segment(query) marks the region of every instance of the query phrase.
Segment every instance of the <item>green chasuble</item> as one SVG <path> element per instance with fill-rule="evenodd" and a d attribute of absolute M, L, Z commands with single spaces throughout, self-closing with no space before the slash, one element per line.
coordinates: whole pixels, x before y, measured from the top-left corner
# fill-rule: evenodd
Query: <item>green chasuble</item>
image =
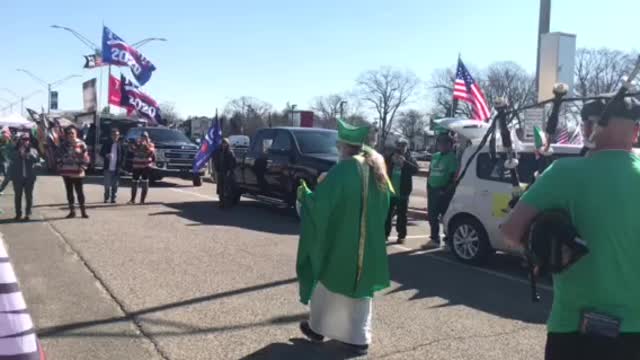
<path fill-rule="evenodd" d="M 372 297 L 374 292 L 389 287 L 389 276 L 385 232 L 384 227 L 389 207 L 391 188 L 389 183 L 383 189 L 377 184 L 373 172 L 360 155 L 340 162 L 329 171 L 324 180 L 317 185 L 314 192 L 307 190 L 299 197 L 302 205 L 301 224 L 301 232 L 298 249 L 296 270 L 298 276 L 300 301 L 307 305 L 318 280 L 329 290 L 353 298 Z M 363 199 L 366 204 L 364 226 L 361 226 Z M 363 191 L 364 187 L 368 188 L 366 200 L 364 200 Z M 361 174 L 367 174 L 367 182 Z M 361 229 L 365 235 L 361 238 Z"/>

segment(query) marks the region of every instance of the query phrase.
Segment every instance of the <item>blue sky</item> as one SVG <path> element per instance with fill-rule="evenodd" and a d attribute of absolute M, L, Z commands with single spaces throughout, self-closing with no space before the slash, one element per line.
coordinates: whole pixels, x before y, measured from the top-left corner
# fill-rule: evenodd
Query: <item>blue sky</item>
<path fill-rule="evenodd" d="M 282 109 L 288 101 L 307 109 L 314 97 L 353 89 L 355 80 L 361 72 L 387 65 L 414 71 L 422 80 L 428 80 L 435 69 L 454 65 L 459 52 L 467 64 L 481 68 L 495 61 L 512 60 L 533 72 L 535 67 L 538 0 L 459 0 L 455 1 L 413 0 L 294 1 L 290 0 L 251 1 L 185 0 L 119 0 L 97 1 L 75 0 L 42 0 L 0 1 L 0 38 L 4 44 L 0 62 L 0 87 L 25 95 L 44 87 L 15 69 L 26 68 L 49 82 L 74 74 L 81 74 L 83 79 L 73 79 L 58 88 L 61 109 L 80 109 L 82 105 L 81 82 L 94 77 L 100 78 L 100 70 L 83 70 L 83 57 L 89 50 L 69 33 L 48 27 L 53 24 L 71 27 L 100 45 L 102 22 L 130 44 L 146 37 L 165 37 L 169 42 L 151 42 L 140 49 L 158 68 L 144 90 L 160 102 L 173 102 L 181 115 L 212 115 L 216 107 L 222 109 L 228 100 L 244 95 L 256 97 Z M 575 0 L 555 0 L 552 7 L 551 30 L 577 34 L 577 47 L 607 47 L 625 50 L 637 49 L 640 42 L 632 43 L 640 2 L 636 0 L 610 0 L 605 3 Z M 46 104 L 45 91 L 25 103 L 38 109 Z M 422 109 L 428 108 L 423 96 L 412 105 Z M 0 90 L 0 99 L 12 100 L 11 95 Z M 106 69 L 103 74 L 103 85 L 106 89 Z M 122 69 L 126 76 L 131 77 L 128 69 Z M 106 92 L 100 100 L 106 102 Z"/>

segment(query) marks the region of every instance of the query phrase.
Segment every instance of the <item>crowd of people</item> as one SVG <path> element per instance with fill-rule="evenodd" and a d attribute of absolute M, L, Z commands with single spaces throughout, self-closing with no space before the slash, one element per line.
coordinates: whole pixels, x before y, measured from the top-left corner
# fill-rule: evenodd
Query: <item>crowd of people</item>
<path fill-rule="evenodd" d="M 14 136 L 8 131 L 3 131 L 0 141 L 0 170 L 5 175 L 0 187 L 1 192 L 9 183 L 13 183 L 15 198 L 15 221 L 29 221 L 32 212 L 34 188 L 38 172 L 37 167 L 41 166 L 43 161 L 37 147 L 32 142 L 34 138 L 31 133 L 21 133 Z M 104 203 L 116 203 L 121 171 L 123 170 L 126 151 L 133 153 L 133 168 L 130 204 L 136 204 L 138 188 L 141 189 L 139 203 L 144 204 L 148 194 L 151 169 L 155 161 L 155 147 L 147 132 L 143 132 L 137 141 L 127 146 L 122 142 L 119 130 L 114 127 L 111 132 L 111 139 L 102 146 L 100 155 L 104 160 Z M 90 164 L 90 158 L 87 146 L 79 136 L 79 130 L 74 126 L 69 126 L 64 129 L 64 138 L 55 151 L 56 166 L 57 173 L 63 178 L 69 211 L 66 218 L 76 218 L 76 203 L 82 218 L 89 218 L 86 208 L 86 202 L 84 190 L 84 180 Z M 22 200 L 23 194 L 26 200 L 25 212 L 22 212 Z"/>

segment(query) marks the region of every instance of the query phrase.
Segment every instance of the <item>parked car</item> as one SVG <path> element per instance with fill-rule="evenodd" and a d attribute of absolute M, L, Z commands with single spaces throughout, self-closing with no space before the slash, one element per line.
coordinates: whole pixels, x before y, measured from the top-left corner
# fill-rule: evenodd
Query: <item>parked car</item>
<path fill-rule="evenodd" d="M 496 251 L 510 252 L 511 251 L 502 237 L 498 227 L 510 210 L 508 204 L 511 197 L 510 171 L 504 167 L 504 150 L 498 145 L 496 155 L 492 157 L 489 152 L 489 146 L 485 146 L 472 161 L 464 177 L 461 181 L 442 220 L 444 225 L 445 240 L 455 256 L 462 262 L 478 265 L 485 263 L 490 255 Z M 483 124 L 474 129 L 464 128 L 452 120 L 448 128 L 466 134 L 465 138 L 469 140 L 460 151 L 460 169 L 464 167 L 470 157 L 478 148 L 478 144 L 488 125 Z M 522 143 L 518 155 L 519 162 L 518 171 L 521 183 L 531 183 L 537 167 L 533 143 Z M 553 144 L 554 158 L 578 156 L 582 146 L 576 145 Z"/>
<path fill-rule="evenodd" d="M 243 155 L 237 157 L 238 164 L 234 172 L 235 187 L 233 200 L 237 202 L 242 195 L 282 207 L 293 207 L 296 203 L 296 191 L 301 179 L 305 180 L 311 188 L 315 187 L 319 175 L 329 170 L 338 161 L 338 154 L 336 146 L 337 136 L 337 131 L 315 128 L 280 127 L 260 129 L 255 135 L 247 152 Z"/>
<path fill-rule="evenodd" d="M 187 137 L 183 132 L 173 129 L 162 127 L 137 127 L 131 129 L 126 133 L 125 138 L 127 143 L 135 142 L 143 132 L 147 131 L 151 140 L 155 145 L 156 151 L 156 163 L 152 171 L 150 181 L 158 181 L 166 177 L 174 177 L 186 179 L 194 179 L 192 169 L 195 156 L 199 149 L 199 147 Z M 125 171 L 132 172 L 132 165 L 133 153 L 127 152 L 125 159 Z M 204 169 L 200 171 L 199 176 L 204 176 Z"/>

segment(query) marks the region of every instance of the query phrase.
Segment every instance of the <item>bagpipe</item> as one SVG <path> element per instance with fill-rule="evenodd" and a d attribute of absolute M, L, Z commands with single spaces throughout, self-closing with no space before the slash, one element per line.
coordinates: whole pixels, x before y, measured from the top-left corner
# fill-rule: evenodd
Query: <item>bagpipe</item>
<path fill-rule="evenodd" d="M 632 71 L 616 93 L 587 97 L 566 97 L 569 87 L 565 84 L 555 84 L 553 90 L 554 97 L 548 100 L 516 109 L 510 110 L 506 99 L 497 99 L 494 105 L 496 112 L 487 131 L 481 140 L 477 148 L 467 161 L 456 181 L 454 192 L 473 160 L 489 140 L 491 145 L 490 153 L 495 156 L 496 129 L 499 129 L 503 152 L 504 168 L 509 171 L 512 195 L 508 208 L 513 209 L 521 197 L 535 182 L 536 177 L 540 176 L 554 161 L 551 143 L 555 136 L 562 104 L 568 102 L 584 102 L 603 99 L 606 103 L 593 132 L 588 134 L 588 138 L 581 152 L 581 156 L 585 155 L 593 143 L 599 128 L 607 125 L 610 115 L 612 104 L 627 97 L 638 97 L 640 93 L 630 93 L 632 82 L 640 71 L 640 56 Z M 540 212 L 532 222 L 522 241 L 525 245 L 524 255 L 527 260 L 532 302 L 538 302 L 540 298 L 537 289 L 537 277 L 551 273 L 556 274 L 565 271 L 590 251 L 573 225 L 570 214 L 561 209 L 552 209 Z M 518 168 L 518 156 L 514 148 L 509 125 L 518 114 L 526 109 L 543 107 L 551 103 L 551 111 L 546 122 L 541 146 L 536 144 L 537 170 L 532 182 L 523 188 Z"/>

